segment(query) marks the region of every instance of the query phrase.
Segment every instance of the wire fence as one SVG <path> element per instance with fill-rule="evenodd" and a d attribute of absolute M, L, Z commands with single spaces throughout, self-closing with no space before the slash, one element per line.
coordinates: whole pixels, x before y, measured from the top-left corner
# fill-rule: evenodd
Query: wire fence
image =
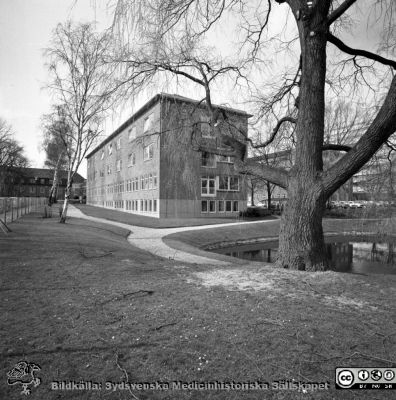
<path fill-rule="evenodd" d="M 44 197 L 0 197 L 0 220 L 6 224 L 11 222 L 28 213 L 39 210 L 40 208 L 45 206 L 48 201 L 48 199 Z"/>

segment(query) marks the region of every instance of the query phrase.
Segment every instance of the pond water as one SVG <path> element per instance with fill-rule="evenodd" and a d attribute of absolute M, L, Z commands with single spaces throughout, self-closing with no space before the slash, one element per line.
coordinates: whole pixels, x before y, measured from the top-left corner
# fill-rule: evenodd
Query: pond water
<path fill-rule="evenodd" d="M 344 272 L 362 274 L 374 273 L 379 274 L 396 274 L 396 240 L 383 241 L 385 239 L 350 237 L 343 236 L 341 237 L 326 237 L 326 247 L 332 269 L 339 272 Z M 258 243 L 236 246 L 213 250 L 214 252 L 252 261 L 261 261 L 270 263 L 274 263 L 277 258 L 277 242 L 267 242 L 265 243 Z"/>

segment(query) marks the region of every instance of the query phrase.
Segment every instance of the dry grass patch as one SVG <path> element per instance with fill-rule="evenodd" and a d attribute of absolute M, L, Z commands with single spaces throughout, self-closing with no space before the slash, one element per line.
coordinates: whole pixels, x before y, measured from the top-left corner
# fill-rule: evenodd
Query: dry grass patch
<path fill-rule="evenodd" d="M 319 289 L 315 289 L 311 284 L 322 285 L 331 282 L 333 286 L 339 285 L 340 274 L 334 272 L 316 273 L 303 273 L 291 271 L 284 271 L 270 267 L 253 269 L 249 268 L 219 269 L 192 273 L 193 278 L 188 280 L 191 284 L 194 281 L 207 287 L 223 287 L 228 290 L 241 291 L 261 292 L 267 296 L 274 298 L 278 296 L 293 298 L 300 298 L 304 296 L 312 296 L 325 305 L 340 307 L 348 306 L 361 309 L 376 309 L 376 307 L 361 299 L 361 293 L 358 300 L 339 293 L 327 294 Z M 290 279 L 295 279 L 291 285 Z"/>
<path fill-rule="evenodd" d="M 30 399 L 89 399 L 192 400 L 335 399 L 372 399 L 373 393 L 334 391 L 334 371 L 336 366 L 392 366 L 396 359 L 396 325 L 394 312 L 396 277 L 370 277 L 326 272 L 316 274 L 273 269 L 269 267 L 215 268 L 211 265 L 195 265 L 165 260 L 131 246 L 125 239 L 126 231 L 82 220 L 71 219 L 66 225 L 32 215 L 22 218 L 12 225 L 13 234 L 0 237 L 0 296 L 0 375 L 5 377 L 8 370 L 23 358 L 41 365 L 42 384 L 31 393 Z M 303 393 L 295 390 L 246 391 L 152 390 L 100 391 L 52 392 L 49 383 L 54 380 L 133 382 L 211 381 L 270 382 L 281 379 L 310 382 L 330 382 L 331 391 Z M 15 400 L 22 398 L 18 388 L 7 385 L 4 378 L 0 386 L 0 399 Z M 388 399 L 390 394 L 375 392 L 376 399 Z"/>

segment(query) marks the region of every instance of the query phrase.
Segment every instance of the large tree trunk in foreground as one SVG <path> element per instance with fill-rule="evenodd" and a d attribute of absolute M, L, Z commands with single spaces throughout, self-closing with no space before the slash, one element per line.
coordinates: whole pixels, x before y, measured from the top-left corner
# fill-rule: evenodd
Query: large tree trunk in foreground
<path fill-rule="evenodd" d="M 321 183 L 321 177 L 323 170 L 323 162 L 322 151 L 324 135 L 325 86 L 326 68 L 326 50 L 328 26 L 325 22 L 329 7 L 329 1 L 317 2 L 314 13 L 306 19 L 302 18 L 297 21 L 300 34 L 301 56 L 301 75 L 298 107 L 299 111 L 296 127 L 296 143 L 295 164 L 289 174 L 287 185 L 288 201 L 282 216 L 279 243 L 278 264 L 285 268 L 316 271 L 326 269 L 328 264 L 322 228 L 322 219 L 325 208 L 326 199 Z M 298 3 L 292 3 L 293 13 L 298 14 Z"/>
<path fill-rule="evenodd" d="M 278 263 L 281 267 L 300 270 L 314 271 L 325 270 L 328 268 L 328 263 L 322 228 L 322 219 L 325 208 L 326 201 L 324 197 L 320 192 L 317 185 L 310 185 L 303 179 L 294 179 L 289 183 L 288 200 L 282 216 L 279 240 L 279 256 Z"/>
<path fill-rule="evenodd" d="M 369 160 L 385 141 L 396 129 L 396 76 L 395 76 L 385 100 L 375 119 L 362 137 L 350 151 L 328 170 L 323 172 L 319 162 L 315 160 L 313 152 L 318 147 L 312 145 L 311 153 L 308 145 L 305 149 L 298 146 L 296 152 L 296 164 L 290 172 L 287 184 L 283 186 L 288 190 L 288 201 L 281 222 L 278 265 L 288 268 L 311 270 L 325 270 L 328 264 L 324 243 L 322 228 L 322 220 L 326 200 L 343 184 L 349 179 Z M 309 128 L 309 126 L 305 126 L 306 131 L 301 140 L 304 143 L 314 142 L 317 138 Z M 305 117 L 302 121 L 309 120 Z M 313 127 L 317 125 L 312 122 Z"/>

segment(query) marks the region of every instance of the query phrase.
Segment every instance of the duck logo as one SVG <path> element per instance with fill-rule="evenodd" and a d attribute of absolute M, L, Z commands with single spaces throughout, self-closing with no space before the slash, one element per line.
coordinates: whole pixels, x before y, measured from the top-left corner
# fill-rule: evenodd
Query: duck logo
<path fill-rule="evenodd" d="M 31 393 L 31 389 L 29 386 L 33 385 L 33 387 L 39 386 L 41 382 L 41 378 L 35 377 L 36 372 L 41 370 L 40 366 L 33 363 L 29 363 L 25 361 L 20 361 L 9 371 L 7 373 L 7 381 L 8 385 L 12 385 L 21 384 L 22 388 L 21 394 L 28 395 Z"/>

